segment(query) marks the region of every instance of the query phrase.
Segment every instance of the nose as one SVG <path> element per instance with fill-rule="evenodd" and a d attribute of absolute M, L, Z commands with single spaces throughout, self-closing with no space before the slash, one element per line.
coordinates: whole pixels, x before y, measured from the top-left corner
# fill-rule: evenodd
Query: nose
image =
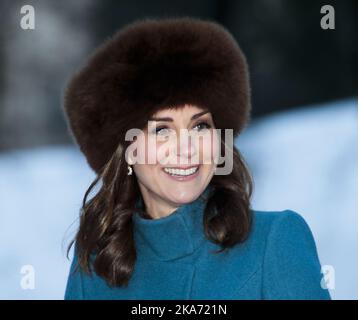
<path fill-rule="evenodd" d="M 189 130 L 188 130 L 183 129 L 180 133 L 178 138 L 177 139 L 177 148 L 176 152 L 177 160 L 181 163 L 187 164 L 191 164 L 191 159 L 195 156 L 197 151 L 196 148 L 195 143 L 193 143 L 193 138 L 190 134 Z"/>

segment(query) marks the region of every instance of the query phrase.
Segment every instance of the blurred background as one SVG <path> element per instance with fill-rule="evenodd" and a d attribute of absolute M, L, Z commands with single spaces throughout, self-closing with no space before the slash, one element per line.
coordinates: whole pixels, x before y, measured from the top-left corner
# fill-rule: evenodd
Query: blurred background
<path fill-rule="evenodd" d="M 236 37 L 249 63 L 252 88 L 253 119 L 247 129 L 235 142 L 247 161 L 255 180 L 255 187 L 252 207 L 257 210 L 276 211 L 290 209 L 300 213 L 310 225 L 315 238 L 321 263 L 330 269 L 330 291 L 333 299 L 358 299 L 358 144 L 358 2 L 354 0 L 329 1 L 267 0 L 242 1 L 238 0 L 123 1 L 105 0 L 20 1 L 0 0 L 0 281 L 0 299 L 63 299 L 70 261 L 66 259 L 66 248 L 78 225 L 77 220 L 84 192 L 95 177 L 71 139 L 62 113 L 63 91 L 70 76 L 103 41 L 121 27 L 135 20 L 147 17 L 191 16 L 212 19 L 224 25 Z M 35 10 L 35 30 L 24 30 L 20 27 L 21 9 L 25 5 L 32 5 Z M 335 8 L 335 30 L 323 30 L 320 25 L 322 6 L 328 4 Z M 23 279 L 31 274 L 36 276 L 27 282 Z"/>

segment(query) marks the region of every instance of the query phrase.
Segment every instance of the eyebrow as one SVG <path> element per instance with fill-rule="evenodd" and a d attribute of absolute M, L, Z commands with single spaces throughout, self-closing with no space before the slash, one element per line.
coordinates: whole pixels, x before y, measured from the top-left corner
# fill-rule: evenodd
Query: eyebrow
<path fill-rule="evenodd" d="M 153 117 L 151 118 L 149 118 L 149 120 L 154 121 L 168 121 L 172 122 L 173 120 L 172 118 L 168 117 L 161 118 Z M 207 110 L 196 114 L 191 117 L 191 120 L 194 120 L 207 113 L 209 113 L 209 110 Z"/>

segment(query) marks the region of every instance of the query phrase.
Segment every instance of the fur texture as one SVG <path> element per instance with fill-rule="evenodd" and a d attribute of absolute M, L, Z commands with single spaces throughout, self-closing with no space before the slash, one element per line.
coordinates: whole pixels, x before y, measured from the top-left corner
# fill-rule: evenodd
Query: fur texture
<path fill-rule="evenodd" d="M 233 36 L 222 26 L 212 21 L 188 17 L 181 18 L 149 19 L 135 21 L 120 30 L 101 45 L 75 75 L 71 79 L 65 91 L 64 110 L 74 139 L 86 157 L 91 168 L 98 173 L 101 168 L 110 158 L 119 143 L 123 143 L 126 131 L 131 128 L 142 128 L 146 126 L 148 118 L 158 110 L 170 107 L 179 107 L 187 103 L 211 110 L 216 128 L 232 128 L 236 137 L 249 121 L 251 105 L 248 67 L 244 56 Z"/>

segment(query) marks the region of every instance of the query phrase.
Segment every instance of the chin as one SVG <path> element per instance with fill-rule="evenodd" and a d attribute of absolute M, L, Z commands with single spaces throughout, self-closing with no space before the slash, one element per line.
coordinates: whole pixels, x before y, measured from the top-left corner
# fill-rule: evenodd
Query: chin
<path fill-rule="evenodd" d="M 174 194 L 170 195 L 167 196 L 168 200 L 169 200 L 172 202 L 178 204 L 176 205 L 181 205 L 195 201 L 200 195 L 202 193 L 201 191 L 201 187 L 199 190 L 199 188 L 196 190 L 184 190 L 182 193 L 176 189 Z"/>

